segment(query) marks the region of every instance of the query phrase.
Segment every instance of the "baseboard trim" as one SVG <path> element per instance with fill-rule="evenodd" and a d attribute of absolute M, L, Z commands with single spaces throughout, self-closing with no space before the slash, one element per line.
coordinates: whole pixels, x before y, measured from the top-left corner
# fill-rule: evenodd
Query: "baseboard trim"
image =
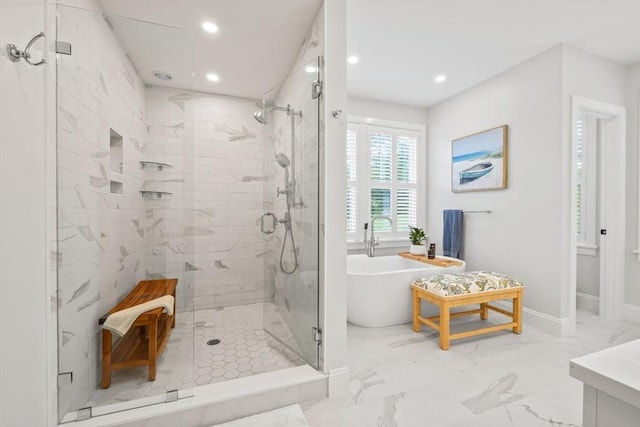
<path fill-rule="evenodd" d="M 524 323 L 535 327 L 551 334 L 559 336 L 568 336 L 575 333 L 575 322 L 568 317 L 566 318 L 558 318 L 523 306 L 523 319 Z M 507 310 L 511 311 L 512 307 L 512 301 L 499 301 L 494 304 L 502 307 Z"/>
<path fill-rule="evenodd" d="M 636 323 L 640 323 L 640 306 L 629 304 L 625 304 L 624 309 L 624 315 L 625 319 L 631 322 Z"/>
<path fill-rule="evenodd" d="M 586 310 L 595 314 L 599 314 L 600 297 L 578 292 L 576 294 L 576 308 Z"/>

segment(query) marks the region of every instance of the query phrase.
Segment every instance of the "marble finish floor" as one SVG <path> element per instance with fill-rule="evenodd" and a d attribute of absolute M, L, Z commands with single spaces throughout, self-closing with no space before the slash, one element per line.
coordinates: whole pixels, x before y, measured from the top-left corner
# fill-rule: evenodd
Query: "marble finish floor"
<path fill-rule="evenodd" d="M 99 407 L 154 396 L 164 396 L 168 391 L 192 389 L 196 386 L 230 380 L 300 365 L 304 362 L 267 334 L 263 327 L 263 309 L 269 319 L 280 319 L 273 327 L 279 328 L 277 335 L 285 342 L 293 340 L 273 304 L 269 303 L 258 303 L 246 305 L 178 313 L 176 319 L 176 327 L 172 332 L 166 348 L 158 362 L 156 380 L 147 381 L 147 369 L 143 367 L 112 372 L 112 384 L 110 388 L 95 390 L 86 406 Z M 220 344 L 208 346 L 207 341 L 219 338 Z"/>
<path fill-rule="evenodd" d="M 601 321 L 593 313 L 578 311 L 576 335 L 562 338 L 544 332 L 526 324 L 521 335 L 505 332 L 453 341 L 448 351 L 439 350 L 436 332 L 424 327 L 422 333 L 413 333 L 410 324 L 381 328 L 362 328 L 348 324 L 348 362 L 351 378 L 349 395 L 342 398 L 323 399 L 302 404 L 309 425 L 320 427 L 541 427 L 582 427 L 582 382 L 569 377 L 569 361 L 576 357 L 640 338 L 640 325 L 627 322 Z M 503 321 L 499 314 L 491 313 L 490 320 Z"/>
<path fill-rule="evenodd" d="M 299 404 L 289 406 L 243 418 L 221 424 L 217 424 L 211 427 L 299 427 L 309 427 Z"/>

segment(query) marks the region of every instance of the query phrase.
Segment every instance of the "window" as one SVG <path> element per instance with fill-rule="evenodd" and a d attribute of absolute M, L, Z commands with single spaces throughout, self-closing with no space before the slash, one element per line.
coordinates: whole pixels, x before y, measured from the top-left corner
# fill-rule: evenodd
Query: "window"
<path fill-rule="evenodd" d="M 576 186 L 576 234 L 579 254 L 588 255 L 596 255 L 597 244 L 596 240 L 597 216 L 597 173 L 598 125 L 598 119 L 594 116 L 586 114 L 579 114 L 576 123 L 575 147 L 576 151 L 576 173 L 577 177 Z"/>
<path fill-rule="evenodd" d="M 346 146 L 347 168 L 347 240 L 363 240 L 364 223 L 369 223 L 373 217 L 382 216 L 391 218 L 392 223 L 382 220 L 374 222 L 376 235 L 382 239 L 407 239 L 409 225 L 417 226 L 421 221 L 421 210 L 420 179 L 422 175 L 420 154 L 423 150 L 421 144 L 424 139 L 424 127 L 419 125 L 387 122 L 378 120 L 350 118 L 347 130 Z"/>

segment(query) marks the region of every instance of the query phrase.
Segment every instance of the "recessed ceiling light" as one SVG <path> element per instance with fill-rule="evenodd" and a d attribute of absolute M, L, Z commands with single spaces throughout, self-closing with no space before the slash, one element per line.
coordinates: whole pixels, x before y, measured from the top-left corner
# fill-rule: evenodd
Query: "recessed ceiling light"
<path fill-rule="evenodd" d="M 347 58 L 347 62 L 350 64 L 355 64 L 359 62 L 359 57 L 357 56 L 351 56 Z"/>
<path fill-rule="evenodd" d="M 202 24 L 202 28 L 206 31 L 210 33 L 217 33 L 219 29 L 217 25 L 211 22 L 205 22 Z"/>
<path fill-rule="evenodd" d="M 305 69 L 306 72 L 311 73 L 315 73 L 317 71 L 316 67 L 312 66 L 307 66 Z"/>
<path fill-rule="evenodd" d="M 447 75 L 440 75 L 436 76 L 435 79 L 434 79 L 436 83 L 441 83 L 445 81 L 447 77 L 445 76 Z"/>
<path fill-rule="evenodd" d="M 172 78 L 172 76 L 166 72 L 162 71 L 153 71 L 152 74 L 155 78 L 162 80 L 171 80 Z"/>
<path fill-rule="evenodd" d="M 214 74 L 210 73 L 212 74 L 207 74 L 207 79 L 213 82 L 217 82 L 220 79 L 218 75 Z"/>

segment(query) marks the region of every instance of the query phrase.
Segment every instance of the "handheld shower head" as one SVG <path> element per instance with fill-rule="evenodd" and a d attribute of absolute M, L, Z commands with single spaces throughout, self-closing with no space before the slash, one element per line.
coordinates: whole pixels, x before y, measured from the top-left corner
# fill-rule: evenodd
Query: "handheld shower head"
<path fill-rule="evenodd" d="M 290 162 L 289 158 L 283 153 L 279 152 L 274 154 L 274 156 L 277 162 L 281 167 L 286 169 L 290 166 Z"/>

